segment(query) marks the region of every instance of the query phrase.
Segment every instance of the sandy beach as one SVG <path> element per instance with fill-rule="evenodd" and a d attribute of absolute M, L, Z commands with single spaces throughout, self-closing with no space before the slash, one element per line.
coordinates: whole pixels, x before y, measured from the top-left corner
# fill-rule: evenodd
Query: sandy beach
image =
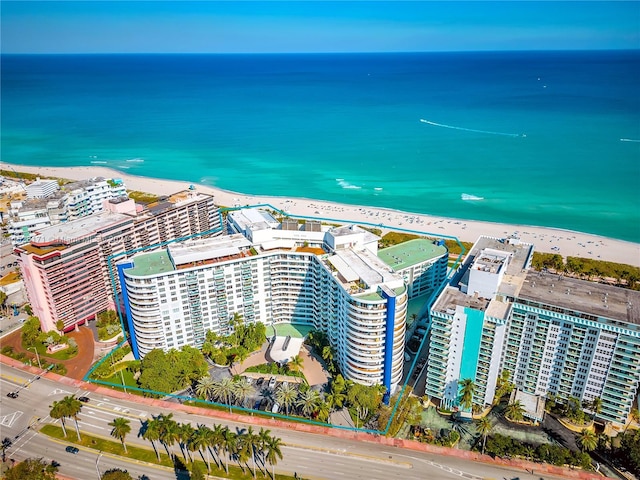
<path fill-rule="evenodd" d="M 374 207 L 348 205 L 310 199 L 258 196 L 232 192 L 196 184 L 197 190 L 214 196 L 216 204 L 229 207 L 262 204 L 269 204 L 292 215 L 331 221 L 348 222 L 441 237 L 456 237 L 465 242 L 475 242 L 481 234 L 500 238 L 515 235 L 525 242 L 534 243 L 536 251 L 560 254 L 564 257 L 574 256 L 604 260 L 636 266 L 640 266 L 640 244 L 583 233 L 546 227 L 505 224 L 440 217 Z M 162 195 L 166 195 L 189 188 L 189 182 L 156 179 L 129 175 L 103 167 L 71 167 L 67 168 L 22 166 L 3 163 L 0 168 L 41 175 L 77 180 L 89 179 L 95 177 L 118 178 L 124 181 L 128 189 Z"/>

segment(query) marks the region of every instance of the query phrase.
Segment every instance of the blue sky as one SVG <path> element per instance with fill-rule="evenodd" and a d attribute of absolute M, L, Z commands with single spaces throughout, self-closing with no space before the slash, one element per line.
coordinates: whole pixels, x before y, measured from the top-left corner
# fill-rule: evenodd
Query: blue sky
<path fill-rule="evenodd" d="M 3 53 L 192 53 L 349 52 L 589 49 L 640 49 L 640 1 L 578 2 L 477 1 L 465 2 L 448 1 L 370 2 L 365 1 L 295 2 L 276 1 L 268 2 L 236 1 L 232 2 L 114 1 L 1 1 L 1 44 Z"/>

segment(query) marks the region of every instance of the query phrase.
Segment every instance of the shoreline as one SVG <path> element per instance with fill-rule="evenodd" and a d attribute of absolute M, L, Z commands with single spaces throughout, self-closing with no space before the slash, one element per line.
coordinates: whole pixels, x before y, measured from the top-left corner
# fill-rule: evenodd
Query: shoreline
<path fill-rule="evenodd" d="M 56 177 L 74 180 L 84 180 L 94 177 L 121 178 L 128 189 L 159 195 L 168 195 L 188 188 L 192 184 L 201 192 L 213 195 L 216 204 L 228 207 L 263 204 L 268 204 L 291 215 L 328 221 L 357 223 L 383 229 L 403 231 L 439 237 L 457 237 L 460 241 L 474 242 L 482 235 L 500 238 L 515 234 L 524 242 L 534 244 L 536 252 L 557 253 L 564 257 L 571 256 L 608 261 L 640 267 L 640 244 L 592 234 L 551 227 L 496 223 L 484 221 L 468 220 L 421 214 L 387 208 L 345 204 L 335 202 L 302 198 L 293 198 L 245 194 L 185 181 L 159 179 L 132 175 L 101 166 L 79 167 L 38 167 L 18 165 L 2 162 L 0 168 L 44 176 Z"/>

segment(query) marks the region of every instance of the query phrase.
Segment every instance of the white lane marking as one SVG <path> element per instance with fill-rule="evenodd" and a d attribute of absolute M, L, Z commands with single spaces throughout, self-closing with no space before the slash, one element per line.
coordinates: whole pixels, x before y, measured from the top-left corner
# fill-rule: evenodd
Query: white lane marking
<path fill-rule="evenodd" d="M 89 426 L 103 430 L 107 430 L 107 428 L 89 423 L 84 421 L 80 421 L 79 419 L 78 424 L 81 424 Z"/>
<path fill-rule="evenodd" d="M 47 395 L 50 396 L 61 394 L 68 394 L 71 392 L 61 389 L 57 388 L 52 391 L 52 392 Z"/>

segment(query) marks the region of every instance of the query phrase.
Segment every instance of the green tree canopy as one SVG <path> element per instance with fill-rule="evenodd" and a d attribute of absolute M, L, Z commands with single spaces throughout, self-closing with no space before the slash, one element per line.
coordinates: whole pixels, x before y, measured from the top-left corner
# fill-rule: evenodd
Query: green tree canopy
<path fill-rule="evenodd" d="M 23 343 L 27 346 L 33 346 L 36 342 L 41 332 L 40 323 L 38 317 L 30 316 L 25 322 L 22 327 L 22 339 Z"/>
<path fill-rule="evenodd" d="M 116 468 L 106 471 L 101 477 L 102 480 L 133 480 L 132 476 L 128 472 L 127 470 L 123 470 Z"/>
<path fill-rule="evenodd" d="M 58 468 L 50 464 L 45 463 L 42 458 L 29 458 L 8 469 L 5 473 L 4 480 L 55 480 Z"/>

